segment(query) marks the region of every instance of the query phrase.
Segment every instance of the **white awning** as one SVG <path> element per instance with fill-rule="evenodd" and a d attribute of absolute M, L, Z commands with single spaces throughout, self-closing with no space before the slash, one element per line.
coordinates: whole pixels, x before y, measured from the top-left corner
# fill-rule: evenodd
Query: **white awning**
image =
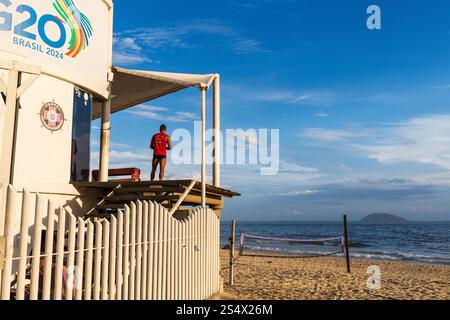
<path fill-rule="evenodd" d="M 216 76 L 215 74 L 206 74 L 204 75 L 192 74 L 172 73 L 149 71 L 129 70 L 117 67 L 113 67 L 114 77 L 111 91 L 112 97 L 111 114 L 152 100 L 190 87 L 209 87 Z M 96 119 L 101 117 L 101 103 L 94 103 L 92 119 Z"/>

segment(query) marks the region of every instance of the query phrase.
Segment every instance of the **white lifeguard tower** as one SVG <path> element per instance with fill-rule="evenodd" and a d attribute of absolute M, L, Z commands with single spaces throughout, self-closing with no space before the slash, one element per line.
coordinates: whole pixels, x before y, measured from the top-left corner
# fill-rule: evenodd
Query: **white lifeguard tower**
<path fill-rule="evenodd" d="M 10 239 L 10 230 L 19 235 L 21 227 L 20 217 L 12 223 L 8 213 L 14 205 L 8 201 L 25 203 L 24 197 L 44 196 L 50 200 L 55 208 L 60 208 L 75 218 L 86 219 L 108 219 L 111 215 L 115 219 L 133 202 L 150 201 L 166 209 L 171 215 L 188 216 L 192 208 L 212 209 L 219 217 L 224 197 L 232 197 L 240 195 L 220 187 L 220 139 L 214 139 L 212 185 L 206 184 L 206 153 L 205 142 L 206 120 L 206 91 L 213 86 L 213 123 L 214 135 L 220 132 L 220 79 L 218 74 L 196 75 L 122 69 L 112 65 L 113 14 L 112 0 L 50 0 L 40 1 L 24 0 L 18 1 L 0 0 L 0 227 L 0 260 L 8 261 L 8 246 L 12 245 L 14 252 L 18 250 L 21 237 Z M 109 181 L 110 118 L 111 114 L 183 89 L 198 87 L 202 119 L 202 140 L 197 142 L 202 146 L 201 181 L 190 180 L 157 182 L 141 181 Z M 91 120 L 101 118 L 100 160 L 97 181 L 92 181 L 92 170 L 98 168 L 90 168 L 90 144 Z M 31 213 L 38 209 L 32 200 L 28 209 Z M 8 281 L 3 277 L 3 292 Z M 33 221 L 34 217 L 27 217 L 28 221 Z"/>

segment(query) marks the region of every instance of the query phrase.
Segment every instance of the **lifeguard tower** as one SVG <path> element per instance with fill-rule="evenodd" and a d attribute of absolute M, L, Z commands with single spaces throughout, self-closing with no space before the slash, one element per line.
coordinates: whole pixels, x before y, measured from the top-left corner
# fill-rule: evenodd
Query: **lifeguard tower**
<path fill-rule="evenodd" d="M 0 225 L 0 265 L 3 269 L 2 287 L 3 299 L 7 296 L 8 281 L 14 278 L 15 267 L 19 268 L 19 284 L 22 279 L 20 267 L 11 262 L 18 253 L 27 253 L 39 231 L 31 231 L 26 245 L 22 239 L 26 223 L 34 230 L 35 213 L 39 211 L 39 197 L 45 197 L 56 208 L 83 224 L 87 222 L 87 229 L 76 227 L 74 233 L 88 232 L 90 220 L 95 224 L 111 224 L 136 205 L 164 208 L 164 212 L 178 219 L 188 219 L 193 210 L 213 211 L 218 218 L 224 203 L 224 198 L 238 196 L 237 193 L 221 188 L 220 173 L 220 138 L 214 139 L 212 185 L 206 184 L 206 91 L 213 88 L 212 128 L 216 137 L 220 131 L 220 79 L 218 74 L 197 75 L 123 69 L 112 65 L 113 7 L 112 0 L 47 0 L 43 1 L 21 0 L 0 0 Z M 190 180 L 157 182 L 143 181 L 135 177 L 129 181 L 111 181 L 109 176 L 114 168 L 109 168 L 110 132 L 110 115 L 142 103 L 188 88 L 198 88 L 202 126 L 201 148 L 202 152 L 201 181 Z M 100 162 L 96 175 L 98 181 L 92 181 L 92 171 L 97 168 L 90 168 L 90 147 L 91 121 L 101 117 Z M 214 233 L 214 244 L 218 244 L 219 233 Z M 47 234 L 47 248 L 53 242 Z M 46 231 L 44 213 L 42 229 Z M 178 222 L 174 221 L 173 233 Z M 109 259 L 116 254 L 111 251 Z M 17 260 L 26 260 L 22 255 Z M 95 228 L 93 234 L 98 235 Z"/>

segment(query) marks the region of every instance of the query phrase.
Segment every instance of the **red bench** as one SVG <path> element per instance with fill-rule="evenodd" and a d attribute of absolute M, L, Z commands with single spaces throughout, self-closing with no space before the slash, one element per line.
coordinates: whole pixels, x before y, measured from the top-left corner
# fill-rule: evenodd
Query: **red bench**
<path fill-rule="evenodd" d="M 141 181 L 141 170 L 137 168 L 122 168 L 118 169 L 110 169 L 108 175 L 110 177 L 127 176 L 131 176 L 131 178 L 127 179 L 123 179 L 115 180 L 113 181 L 133 182 L 137 182 Z M 92 173 L 93 181 L 98 183 L 99 179 L 99 170 L 94 170 Z"/>

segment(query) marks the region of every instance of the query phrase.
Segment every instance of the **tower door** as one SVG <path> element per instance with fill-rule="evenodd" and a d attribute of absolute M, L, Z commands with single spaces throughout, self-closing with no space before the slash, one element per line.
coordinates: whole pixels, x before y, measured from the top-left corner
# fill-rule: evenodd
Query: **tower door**
<path fill-rule="evenodd" d="M 72 153 L 71 176 L 72 182 L 80 182 L 89 181 L 90 175 L 90 144 L 91 128 L 92 108 L 93 100 L 91 95 L 81 89 L 75 88 L 74 97 L 73 129 L 72 136 Z"/>

